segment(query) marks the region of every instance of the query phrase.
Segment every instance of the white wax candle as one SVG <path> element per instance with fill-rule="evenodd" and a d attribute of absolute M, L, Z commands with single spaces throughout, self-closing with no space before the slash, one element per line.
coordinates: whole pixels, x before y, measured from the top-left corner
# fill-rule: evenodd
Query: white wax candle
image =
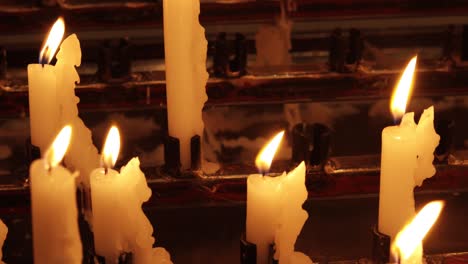
<path fill-rule="evenodd" d="M 148 187 L 144 173 L 140 170 L 140 163 L 138 158 L 131 159 L 126 165 L 122 167 L 120 173 L 108 168 L 115 164 L 120 145 L 120 139 L 117 128 L 112 127 L 103 149 L 103 161 L 108 169 L 95 169 L 91 175 L 91 191 L 95 248 L 97 254 L 105 257 L 107 263 L 116 263 L 120 254 L 124 252 L 133 252 L 133 262 L 137 264 L 156 263 L 171 263 L 169 254 L 162 248 L 152 248 L 155 240 L 152 235 L 153 228 L 150 222 L 146 217 L 142 209 L 142 203 L 148 201 L 151 196 L 151 189 Z"/>
<path fill-rule="evenodd" d="M 382 132 L 382 147 L 379 204 L 379 213 L 378 228 L 380 232 L 390 236 L 393 242 L 398 232 L 415 216 L 414 188 L 418 185 L 422 185 L 423 180 L 434 175 L 435 169 L 432 163 L 434 157 L 433 153 L 439 141 L 439 137 L 436 133 L 433 125 L 434 115 L 434 109 L 431 107 L 424 111 L 418 125 L 414 122 L 414 113 L 405 113 L 399 126 L 386 127 Z M 406 105 L 407 96 L 410 92 L 412 83 L 412 78 L 416 63 L 416 58 L 413 58 L 404 72 L 393 97 L 403 101 L 403 103 L 393 100 L 392 103 L 392 111 L 395 113 L 404 113 Z M 422 259 L 422 246 L 420 246 L 414 251 L 412 259 L 415 259 L 416 263 L 421 263 Z M 406 94 L 402 98 L 402 90 Z"/>
<path fill-rule="evenodd" d="M 308 194 L 305 184 L 305 164 L 303 161 L 299 166 L 289 173 L 276 177 L 263 176 L 259 174 L 249 175 L 247 182 L 247 208 L 246 235 L 247 241 L 256 245 L 257 249 L 257 263 L 268 263 L 270 245 L 274 244 L 275 248 L 274 258 L 278 260 L 280 264 L 295 263 L 292 259 L 307 259 L 306 262 L 301 261 L 297 263 L 312 263 L 308 257 L 298 252 L 295 252 L 295 244 L 304 224 L 308 217 L 308 214 L 302 207 L 307 198 Z"/>
<path fill-rule="evenodd" d="M 92 227 L 96 254 L 105 257 L 106 263 L 117 263 L 119 256 L 123 251 L 124 247 L 124 241 L 123 234 L 121 230 L 122 226 L 120 220 L 122 209 L 121 189 L 118 181 L 121 175 L 116 170 L 108 169 L 98 168 L 92 172 L 90 178 L 92 210 Z"/>
<path fill-rule="evenodd" d="M 247 180 L 247 203 L 246 236 L 247 241 L 256 245 L 257 255 L 257 263 L 268 263 L 270 252 L 270 245 L 274 244 L 275 250 L 274 258 L 278 260 L 280 264 L 299 263 L 312 263 L 308 257 L 294 250 L 295 243 L 308 216 L 307 212 L 301 207 L 306 200 L 308 195 L 305 183 L 306 167 L 303 161 L 299 166 L 289 173 L 276 177 L 265 176 L 258 174 L 250 175 Z M 274 155 L 280 143 L 283 133 L 283 131 L 275 136 L 262 150 L 259 154 L 256 160 L 256 165 L 259 170 L 264 172 L 268 170 Z"/>
<path fill-rule="evenodd" d="M 57 101 L 56 76 L 55 71 L 55 67 L 47 64 L 43 65 L 39 64 L 30 64 L 27 69 L 28 71 L 29 103 L 30 123 L 31 143 L 40 148 L 41 152 L 45 151 L 47 147 L 51 145 L 53 139 L 59 130 L 58 121 L 59 111 Z"/>
<path fill-rule="evenodd" d="M 191 165 L 190 146 L 190 140 L 195 135 L 203 136 L 203 131 L 202 108 L 207 99 L 205 88 L 208 77 L 206 68 L 207 41 L 204 35 L 204 29 L 199 23 L 198 18 L 200 11 L 200 4 L 199 0 L 163 0 L 164 24 L 164 36 L 165 56 L 166 78 L 166 89 L 169 135 L 178 138 L 180 143 L 180 154 L 181 170 L 189 169 Z"/>
<path fill-rule="evenodd" d="M 257 263 L 262 264 L 268 263 L 269 252 L 269 248 L 275 241 L 275 236 L 278 225 L 278 215 L 281 207 L 279 207 L 281 194 L 281 177 L 273 177 L 263 176 L 259 174 L 249 175 L 247 182 L 247 206 L 246 229 L 246 237 L 247 241 L 256 245 L 257 255 Z"/>
<path fill-rule="evenodd" d="M 58 19 L 51 29 L 47 37 L 40 54 L 39 62 L 44 64 L 30 64 L 27 69 L 28 73 L 28 87 L 29 101 L 30 123 L 31 143 L 40 148 L 41 152 L 45 152 L 46 148 L 50 146 L 60 127 L 58 120 L 59 115 L 59 111 L 57 95 L 56 76 L 55 67 L 48 64 L 52 59 L 63 36 L 65 30 L 63 20 Z"/>
<path fill-rule="evenodd" d="M 275 259 L 278 259 L 280 264 L 295 263 L 313 263 L 308 257 L 295 252 L 295 243 L 308 217 L 308 213 L 302 207 L 308 196 L 308 192 L 305 184 L 306 168 L 305 163 L 301 161 L 301 164 L 292 171 L 283 175 L 282 185 L 282 189 L 279 205 L 280 210 L 278 216 L 278 229 L 276 230 L 275 243 L 276 248 L 275 255 Z M 293 257 L 299 259 L 296 261 L 291 260 Z"/>
<path fill-rule="evenodd" d="M 71 173 L 66 169 L 58 164 L 63 156 L 59 158 L 54 158 L 60 151 L 56 149 L 58 145 L 64 145 L 63 141 L 55 145 L 56 140 L 52 149 L 45 154 L 45 158 L 34 161 L 30 168 L 30 180 L 33 234 L 34 263 L 82 263 L 82 247 L 80 239 L 78 224 L 78 216 L 76 198 L 76 185 L 75 183 L 78 173 Z M 63 134 L 61 132 L 57 139 Z M 70 127 L 67 128 L 71 131 Z"/>

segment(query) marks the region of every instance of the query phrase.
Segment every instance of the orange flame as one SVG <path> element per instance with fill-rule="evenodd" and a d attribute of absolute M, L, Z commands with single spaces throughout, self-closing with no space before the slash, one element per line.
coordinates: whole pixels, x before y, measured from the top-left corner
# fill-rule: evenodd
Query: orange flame
<path fill-rule="evenodd" d="M 444 201 L 433 201 L 424 206 L 420 211 L 409 224 L 402 229 L 397 235 L 394 241 L 392 246 L 392 250 L 394 254 L 398 253 L 399 256 L 403 261 L 409 259 L 434 224 L 438 218 L 444 206 Z"/>
<path fill-rule="evenodd" d="M 56 167 L 60 163 L 64 156 L 68 148 L 70 142 L 72 131 L 71 126 L 67 125 L 61 130 L 55 139 L 52 144 L 45 153 L 44 158 L 49 169 Z"/>
<path fill-rule="evenodd" d="M 103 148 L 102 155 L 102 160 L 104 168 L 112 168 L 115 164 L 117 160 L 119 154 L 120 148 L 120 136 L 118 128 L 114 126 L 112 126 L 109 131 Z"/>
<path fill-rule="evenodd" d="M 39 58 L 39 62 L 42 63 L 50 63 L 50 62 L 54 56 L 62 40 L 64 34 L 65 28 L 64 20 L 60 17 L 59 17 L 52 27 L 45 42 L 42 47 Z"/>
<path fill-rule="evenodd" d="M 407 103 L 411 93 L 413 85 L 414 74 L 417 60 L 417 55 L 411 59 L 400 78 L 400 79 L 392 96 L 390 108 L 393 116 L 395 120 L 399 119 L 405 114 Z"/>
<path fill-rule="evenodd" d="M 260 151 L 256 158 L 255 162 L 256 166 L 261 173 L 267 172 L 270 168 L 272 161 L 277 150 L 280 144 L 284 134 L 284 131 L 281 131 Z"/>

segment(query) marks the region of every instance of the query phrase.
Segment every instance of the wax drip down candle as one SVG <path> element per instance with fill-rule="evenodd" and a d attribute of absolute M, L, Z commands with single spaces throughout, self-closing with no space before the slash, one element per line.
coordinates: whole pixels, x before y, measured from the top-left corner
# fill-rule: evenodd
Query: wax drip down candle
<path fill-rule="evenodd" d="M 379 204 L 378 228 L 381 233 L 389 235 L 393 241 L 397 234 L 415 215 L 414 188 L 419 185 L 427 178 L 432 177 L 435 173 L 435 169 L 432 163 L 434 158 L 434 151 L 439 142 L 440 137 L 436 133 L 434 127 L 434 107 L 430 107 L 423 112 L 417 125 L 414 120 L 414 113 L 405 113 L 406 106 L 411 90 L 417 57 L 414 57 L 408 64 L 400 79 L 391 101 L 391 109 L 395 119 L 402 118 L 400 125 L 387 127 L 382 132 L 382 147 Z M 420 247 L 419 254 L 423 254 Z"/>
<path fill-rule="evenodd" d="M 265 176 L 269 169 L 274 156 L 281 142 L 284 132 L 280 132 L 261 150 L 255 162 L 257 167 L 262 174 L 257 174 L 249 175 L 247 182 L 247 206 L 246 235 L 247 241 L 256 245 L 257 253 L 257 263 L 269 263 L 270 251 L 270 245 L 275 244 L 275 251 L 274 258 L 278 260 L 280 264 L 299 263 L 310 264 L 313 262 L 308 257 L 301 253 L 294 251 L 294 246 L 297 238 L 308 216 L 307 212 L 301 207 L 307 198 L 308 193 L 305 184 L 305 175 L 306 170 L 304 161 L 292 171 L 276 177 Z"/>
<path fill-rule="evenodd" d="M 444 206 L 444 201 L 432 201 L 423 207 L 410 223 L 405 226 L 397 235 L 392 245 L 391 250 L 393 259 L 392 261 L 402 264 L 419 264 L 424 263 L 422 256 L 418 254 L 418 250 L 421 246 L 422 241 L 437 220 Z"/>
<path fill-rule="evenodd" d="M 93 229 L 96 253 L 106 258 L 106 263 L 117 263 L 120 253 L 133 252 L 133 263 L 137 264 L 156 263 L 167 264 L 172 263 L 168 252 L 163 248 L 152 248 L 155 240 L 152 235 L 153 228 L 150 222 L 146 217 L 142 209 L 142 203 L 148 201 L 151 196 L 151 189 L 148 187 L 144 173 L 140 170 L 140 163 L 138 158 L 131 159 L 126 165 L 122 167 L 120 173 L 112 169 L 116 161 L 120 148 L 120 135 L 116 127 L 112 127 L 109 132 L 103 149 L 102 158 L 103 168 L 98 168 L 91 173 L 91 193 L 93 220 Z"/>
<path fill-rule="evenodd" d="M 80 43 L 76 35 L 72 34 L 63 41 L 57 54 L 57 61 L 55 66 L 56 76 L 57 97 L 59 109 L 58 119 L 60 124 L 70 124 L 74 132 L 74 136 L 71 140 L 69 149 L 64 159 L 66 165 L 79 171 L 81 176 L 81 181 L 85 186 L 89 187 L 89 176 L 92 170 L 99 165 L 99 156 L 97 148 L 93 144 L 91 131 L 84 123 L 78 114 L 78 107 L 79 99 L 75 94 L 75 84 L 80 82 L 80 78 L 75 68 L 81 64 L 81 52 Z"/>
<path fill-rule="evenodd" d="M 180 157 L 181 169 L 184 170 L 191 168 L 191 138 L 196 135 L 202 137 L 204 126 L 202 118 L 202 110 L 207 98 L 205 88 L 208 78 L 208 74 L 206 70 L 206 60 L 208 43 L 205 37 L 204 29 L 200 24 L 198 18 L 200 11 L 200 0 L 163 0 L 164 26 L 164 36 L 166 79 L 166 88 L 168 123 L 169 135 L 178 139 L 180 146 Z"/>
<path fill-rule="evenodd" d="M 76 179 L 78 172 L 72 173 L 65 168 L 59 165 L 68 147 L 72 131 L 71 126 L 66 126 L 60 132 L 50 148 L 44 153 L 43 158 L 33 162 L 30 169 L 31 203 L 32 211 L 33 243 L 34 263 L 52 263 L 56 264 L 65 263 L 82 263 L 82 246 L 78 226 L 78 216 L 76 196 Z"/>

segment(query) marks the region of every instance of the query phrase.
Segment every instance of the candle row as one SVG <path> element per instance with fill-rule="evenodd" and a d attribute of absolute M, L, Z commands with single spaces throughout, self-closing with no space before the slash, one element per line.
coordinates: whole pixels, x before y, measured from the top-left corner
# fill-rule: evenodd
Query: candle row
<path fill-rule="evenodd" d="M 117 159 L 120 142 L 118 129 L 111 128 L 100 159 L 91 139 L 91 133 L 78 116 L 77 99 L 74 93 L 75 83 L 80 80 L 75 68 L 81 64 L 81 52 L 78 39 L 74 34 L 65 39 L 60 47 L 55 66 L 42 64 L 50 61 L 60 43 L 64 30 L 63 22 L 58 22 L 52 29 L 41 53 L 40 64 L 28 66 L 32 143 L 40 147 L 44 157 L 32 163 L 30 170 L 33 224 L 34 257 L 36 263 L 81 263 L 82 255 L 77 222 L 78 218 L 75 195 L 77 178 L 91 191 L 92 214 L 88 213 L 87 218 L 93 230 L 97 254 L 105 257 L 109 263 L 115 263 L 122 252 L 133 252 L 135 263 L 154 263 L 158 261 L 170 261 L 169 254 L 165 250 L 152 248 L 154 242 L 152 226 L 142 211 L 140 206 L 152 196 L 136 157 L 118 172 L 112 169 Z M 379 211 L 379 230 L 392 238 L 402 260 L 413 259 L 418 264 L 422 258 L 422 246 L 414 246 L 410 253 L 401 249 L 402 241 L 407 241 L 406 235 L 396 235 L 415 215 L 413 188 L 436 172 L 432 164 L 434 151 L 439 139 L 433 127 L 434 111 L 432 107 L 424 112 L 418 124 L 414 123 L 414 113 L 405 113 L 406 102 L 411 90 L 416 61 L 415 57 L 408 65 L 397 87 L 391 106 L 396 118 L 403 118 L 400 125 L 383 129 L 382 137 L 381 185 Z M 257 263 L 268 263 L 270 256 L 270 246 L 275 245 L 274 257 L 280 264 L 297 263 L 313 263 L 308 257 L 294 250 L 295 242 L 308 216 L 302 206 L 307 197 L 305 182 L 306 168 L 304 162 L 290 172 L 276 177 L 265 176 L 284 133 L 280 133 L 260 153 L 256 164 L 262 174 L 250 175 L 247 181 L 247 202 L 246 237 L 248 241 L 255 244 L 257 249 Z M 190 136 L 195 134 L 202 135 L 201 109 L 206 98 L 203 88 L 207 78 L 204 62 L 206 58 L 206 43 L 201 26 L 191 21 L 198 19 L 199 3 L 193 2 L 188 9 L 183 2 L 165 0 L 164 4 L 169 130 L 180 141 L 182 169 L 189 166 L 189 146 Z M 65 158 L 67 166 L 79 170 L 78 175 L 59 165 L 70 143 L 70 149 Z M 69 124 L 58 135 L 55 141 L 51 142 L 52 138 L 64 124 Z M 186 12 L 179 17 L 174 10 Z M 186 115 L 181 109 L 185 109 L 191 113 Z M 185 27 L 188 22 L 194 27 Z M 100 161 L 103 168 L 97 168 Z"/>
<path fill-rule="evenodd" d="M 169 253 L 162 248 L 154 248 L 153 227 L 142 211 L 142 203 L 147 201 L 151 196 L 151 190 L 147 185 L 145 176 L 140 169 L 138 158 L 134 158 L 118 172 L 112 169 L 116 161 L 120 147 L 120 137 L 117 127 L 111 127 L 103 149 L 102 160 L 103 168 L 97 168 L 91 174 L 91 187 L 92 215 L 90 223 L 94 235 L 95 253 L 104 257 L 107 263 L 117 263 L 120 255 L 124 252 L 133 252 L 133 263 L 171 263 Z M 80 239 L 78 225 L 78 215 L 76 197 L 76 180 L 78 172 L 72 173 L 67 169 L 60 165 L 72 138 L 72 126 L 65 126 L 45 153 L 43 158 L 33 162 L 30 168 L 31 199 L 33 231 L 33 247 L 35 263 L 82 263 L 82 245 Z"/>
<path fill-rule="evenodd" d="M 413 190 L 427 178 L 431 177 L 436 173 L 433 164 L 434 152 L 440 138 L 436 133 L 433 125 L 434 115 L 433 107 L 426 109 L 422 115 L 418 124 L 414 123 L 414 113 L 405 113 L 406 106 L 412 87 L 417 58 L 415 56 L 408 64 L 397 85 L 391 103 L 391 109 L 396 119 L 403 118 L 400 125 L 385 128 L 382 132 L 381 176 L 379 202 L 379 219 L 378 228 L 380 232 L 390 236 L 393 246 L 392 250 L 402 263 L 422 263 L 422 238 L 425 233 L 419 229 L 412 231 L 417 227 L 421 227 L 421 221 L 429 221 L 429 217 L 416 215 Z M 298 167 L 288 174 L 277 177 L 266 177 L 262 175 L 250 175 L 247 181 L 247 241 L 256 245 L 257 253 L 257 263 L 269 263 L 270 246 L 274 244 L 276 248 L 274 258 L 283 263 L 311 263 L 310 259 L 304 256 L 298 260 L 294 251 L 294 244 L 308 216 L 306 211 L 302 210 L 302 205 L 307 198 L 307 190 L 305 186 L 305 166 L 303 161 Z M 283 133 L 281 132 L 261 151 L 256 161 L 257 168 L 263 173 L 268 170 Z M 415 223 L 405 227 L 414 218 Z M 412 236 L 417 236 L 416 240 L 407 238 Z"/>

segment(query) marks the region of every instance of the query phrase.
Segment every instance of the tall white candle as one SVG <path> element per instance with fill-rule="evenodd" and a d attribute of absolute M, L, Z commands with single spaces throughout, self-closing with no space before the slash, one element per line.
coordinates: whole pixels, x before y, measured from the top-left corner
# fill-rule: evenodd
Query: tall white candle
<path fill-rule="evenodd" d="M 44 158 L 33 162 L 30 168 L 30 178 L 33 236 L 34 263 L 82 263 L 82 248 L 78 226 L 78 216 L 76 198 L 76 185 L 75 183 L 78 173 L 71 173 L 59 164 L 63 157 L 68 146 L 71 134 L 71 127 L 67 126 L 60 133 L 49 149 L 44 155 Z"/>
<path fill-rule="evenodd" d="M 59 110 L 58 105 L 55 67 L 48 64 L 52 59 L 63 36 L 65 30 L 63 20 L 59 19 L 53 26 L 50 31 L 41 51 L 39 59 L 39 64 L 30 64 L 27 69 L 28 73 L 29 106 L 30 120 L 31 143 L 40 148 L 42 152 L 46 151 L 46 148 L 50 146 L 55 136 L 60 128 L 59 123 Z"/>
<path fill-rule="evenodd" d="M 382 148 L 379 205 L 379 216 L 378 227 L 379 231 L 390 236 L 393 240 L 397 234 L 415 215 L 414 188 L 418 185 L 422 184 L 423 180 L 434 175 L 435 169 L 432 164 L 433 158 L 433 153 L 439 141 L 439 137 L 435 132 L 433 124 L 434 114 L 434 109 L 431 107 L 424 111 L 418 125 L 414 122 L 414 113 L 407 113 L 403 115 L 400 125 L 396 126 L 386 127 L 382 132 Z M 414 70 L 416 65 L 416 56 L 410 62 L 404 72 L 398 85 L 392 100 L 392 112 L 397 115 L 402 115 L 405 111 L 407 97 L 410 92 Z M 422 246 L 413 253 L 422 256 Z"/>
<path fill-rule="evenodd" d="M 280 264 L 286 264 L 293 263 L 300 264 L 313 263 L 310 259 L 302 253 L 295 252 L 294 247 L 297 239 L 308 216 L 307 212 L 302 207 L 308 195 L 305 183 L 306 168 L 304 161 L 296 168 L 290 172 L 277 177 L 271 177 L 258 174 L 250 175 L 247 180 L 247 204 L 246 237 L 247 241 L 256 245 L 257 255 L 257 263 L 268 263 L 270 252 L 270 246 L 274 244 L 275 246 L 274 258 L 278 260 Z M 260 152 L 255 163 L 261 172 L 266 172 L 269 168 L 274 155 L 280 143 L 283 133 L 281 132 Z"/>
<path fill-rule="evenodd" d="M 191 164 L 190 147 L 190 140 L 195 135 L 203 136 L 203 131 L 202 108 L 207 99 L 205 88 L 208 77 L 206 68 L 207 41 L 204 35 L 204 29 L 199 23 L 198 18 L 200 11 L 200 4 L 199 0 L 163 0 L 164 24 L 165 63 L 166 71 L 166 88 L 169 136 L 178 138 L 180 143 L 180 154 L 181 170 L 189 169 Z"/>
<path fill-rule="evenodd" d="M 145 176 L 141 170 L 138 158 L 134 158 L 128 162 L 126 166 L 122 167 L 120 173 L 110 168 L 115 164 L 120 147 L 120 137 L 116 127 L 112 127 L 107 138 L 103 151 L 103 163 L 105 168 L 96 169 L 91 174 L 91 191 L 95 248 L 97 254 L 105 257 L 107 263 L 116 263 L 120 254 L 124 252 L 133 252 L 133 261 L 137 264 L 163 263 L 167 264 L 171 263 L 169 253 L 162 248 L 152 248 L 155 240 L 152 234 L 154 229 L 141 208 L 143 202 L 147 201 L 151 196 L 151 190 L 147 185 Z"/>

